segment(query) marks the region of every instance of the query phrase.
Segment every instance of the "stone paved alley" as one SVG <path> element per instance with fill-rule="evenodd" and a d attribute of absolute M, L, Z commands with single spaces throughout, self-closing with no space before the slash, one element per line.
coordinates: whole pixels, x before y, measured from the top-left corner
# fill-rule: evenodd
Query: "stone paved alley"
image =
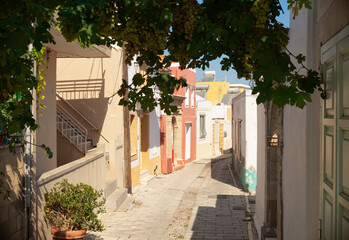
<path fill-rule="evenodd" d="M 258 239 L 252 219 L 254 212 L 254 197 L 248 195 L 235 186 L 236 182 L 232 177 L 228 165 L 231 161 L 231 155 L 224 155 L 219 158 L 210 160 L 198 160 L 189 164 L 183 169 L 172 174 L 158 176 L 149 184 L 138 189 L 134 193 L 118 211 L 107 214 L 104 219 L 106 230 L 101 233 L 90 233 L 87 239 L 103 239 L 107 240 L 116 239 L 136 239 L 143 240 L 148 239 L 152 240 L 171 239 L 244 239 Z"/>

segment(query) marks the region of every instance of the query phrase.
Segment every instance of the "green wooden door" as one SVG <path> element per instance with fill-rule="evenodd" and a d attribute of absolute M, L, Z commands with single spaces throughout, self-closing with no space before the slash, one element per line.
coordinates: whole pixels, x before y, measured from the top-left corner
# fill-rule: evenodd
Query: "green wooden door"
<path fill-rule="evenodd" d="M 321 231 L 321 237 L 326 240 L 335 239 L 344 240 L 349 239 L 349 36 L 347 35 L 325 51 L 322 54 L 323 77 L 326 84 L 327 98 L 324 102 L 322 114 L 322 144 L 321 185 L 321 210 L 321 218 L 322 222 Z"/>

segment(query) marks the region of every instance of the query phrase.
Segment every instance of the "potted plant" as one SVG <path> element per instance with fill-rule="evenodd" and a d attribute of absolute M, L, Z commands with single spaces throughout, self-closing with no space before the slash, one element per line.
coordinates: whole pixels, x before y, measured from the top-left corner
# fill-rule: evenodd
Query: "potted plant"
<path fill-rule="evenodd" d="M 81 183 L 75 185 L 68 182 L 65 178 L 63 181 L 56 183 L 52 190 L 49 192 L 45 193 L 45 200 L 46 202 L 44 207 L 45 217 L 52 225 L 51 232 L 53 239 L 84 239 L 87 230 L 99 231 L 103 231 L 104 227 L 100 219 L 98 219 L 98 215 L 105 212 L 105 198 L 102 197 L 103 193 L 94 189 L 89 185 Z"/>

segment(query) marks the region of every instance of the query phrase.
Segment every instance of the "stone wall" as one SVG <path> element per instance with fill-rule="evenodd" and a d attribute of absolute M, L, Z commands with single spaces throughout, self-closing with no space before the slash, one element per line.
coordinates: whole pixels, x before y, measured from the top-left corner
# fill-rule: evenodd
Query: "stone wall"
<path fill-rule="evenodd" d="M 24 162 L 23 145 L 16 146 L 16 154 L 10 153 L 8 148 L 8 144 L 0 147 L 0 171 L 4 173 L 4 178 L 0 176 L 0 181 L 4 181 L 4 185 L 5 186 L 1 187 L 1 191 L 11 190 L 10 199 L 4 199 L 2 193 L 0 196 L 0 233 L 1 239 L 6 239 L 10 240 L 19 239 L 24 239 Z"/>

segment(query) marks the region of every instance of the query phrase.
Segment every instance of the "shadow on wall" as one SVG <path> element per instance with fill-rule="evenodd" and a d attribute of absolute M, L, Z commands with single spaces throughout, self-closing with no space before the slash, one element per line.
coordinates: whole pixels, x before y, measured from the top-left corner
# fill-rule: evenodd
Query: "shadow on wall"
<path fill-rule="evenodd" d="M 41 240 L 46 239 L 39 233 L 45 233 L 49 227 L 49 223 L 45 221 L 41 221 L 40 217 L 39 219 L 39 214 L 44 214 L 38 210 L 44 208 L 43 204 L 45 204 L 44 196 L 43 193 L 38 190 L 38 186 L 36 185 L 37 181 L 35 181 L 39 178 L 36 174 L 35 170 L 37 166 L 36 161 L 32 161 L 31 164 L 32 187 L 31 192 L 31 200 L 30 198 L 31 204 L 30 212 L 29 235 L 30 239 L 36 239 Z M 47 238 L 51 237 L 50 236 L 49 234 Z"/>
<path fill-rule="evenodd" d="M 149 131 L 150 136 L 149 149 L 159 149 L 159 154 L 160 152 L 161 137 L 160 134 L 160 114 L 159 112 L 159 117 L 155 114 L 157 114 L 155 108 L 149 115 L 149 120 L 150 120 L 149 124 L 149 128 L 150 132 Z M 157 133 L 159 134 L 156 134 Z"/>
<path fill-rule="evenodd" d="M 69 100 L 95 99 L 102 98 L 104 97 L 105 79 L 103 78 L 101 79 L 91 79 L 69 80 L 61 80 L 57 81 L 56 90 L 62 95 L 64 99 Z"/>
<path fill-rule="evenodd" d="M 92 123 L 99 129 L 101 129 L 104 123 L 104 120 L 108 109 L 109 101 L 108 96 L 105 96 L 105 84 L 104 73 L 103 78 L 99 79 L 64 80 L 59 80 L 56 87 L 57 92 L 86 118 Z M 87 128 L 88 132 L 95 136 L 92 136 L 93 140 L 98 141 L 100 136 L 91 128 L 87 122 L 78 115 L 74 114 L 73 110 L 73 117 L 75 117 Z M 69 106 L 65 105 L 64 106 L 71 114 L 72 110 Z M 64 104 L 60 100 L 60 104 Z"/>
<path fill-rule="evenodd" d="M 108 109 L 110 99 L 105 94 L 105 81 L 104 77 L 105 73 L 103 73 L 101 79 L 91 79 L 69 80 L 61 80 L 57 81 L 56 91 L 70 104 L 68 104 L 64 101 L 57 99 L 57 102 L 80 123 L 88 130 L 87 139 L 92 139 L 91 147 L 95 147 L 101 139 L 100 131 L 103 127 Z M 57 154 L 58 167 L 80 158 L 84 156 L 68 143 L 65 138 L 61 137 L 58 132 L 57 139 L 58 143 Z M 79 114 L 72 108 L 74 108 L 81 114 Z M 93 127 L 90 123 L 94 125 Z"/>
<path fill-rule="evenodd" d="M 2 186 L 0 188 L 2 192 L 10 191 L 9 199 L 5 199 L 3 193 L 0 196 L 0 234 L 2 239 L 24 239 L 24 228 L 23 224 L 24 218 L 24 161 L 23 146 L 19 144 L 16 148 L 16 153 L 10 153 L 7 145 L 0 145 L 0 171 L 5 175 L 0 177 L 0 182 L 2 182 Z"/>

